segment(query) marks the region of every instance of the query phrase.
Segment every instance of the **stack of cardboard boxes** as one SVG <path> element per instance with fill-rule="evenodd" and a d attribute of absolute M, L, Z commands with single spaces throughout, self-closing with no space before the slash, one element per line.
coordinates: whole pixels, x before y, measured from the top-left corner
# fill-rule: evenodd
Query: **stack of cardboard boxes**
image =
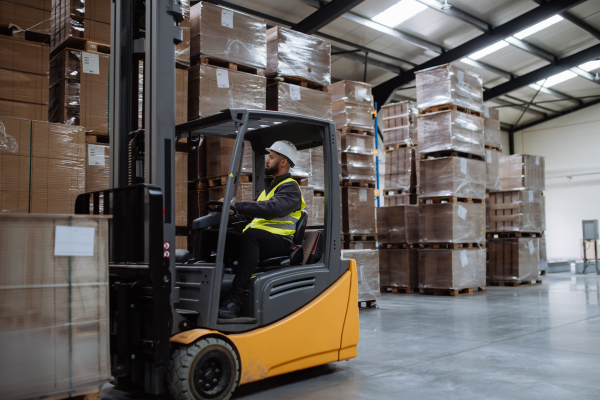
<path fill-rule="evenodd" d="M 489 108 L 488 106 L 484 106 L 484 140 L 485 150 L 486 172 L 486 191 L 500 190 L 500 183 L 499 160 L 502 151 L 501 136 L 501 131 L 499 115 L 499 110 L 494 108 Z"/>
<path fill-rule="evenodd" d="M 477 74 L 461 70 L 450 65 L 443 65 L 418 72 L 416 76 L 418 106 L 420 113 L 417 126 L 421 159 L 419 199 L 419 241 L 422 247 L 418 256 L 419 287 L 423 293 L 435 293 L 439 289 L 455 291 L 478 289 L 482 290 L 485 286 L 485 237 L 485 196 L 486 164 L 484 160 L 484 121 L 480 116 L 483 112 L 482 80 Z"/>
<path fill-rule="evenodd" d="M 18 29 L 26 30 L 31 33 L 46 36 L 50 34 L 51 30 L 51 26 L 50 22 L 51 16 L 52 4 L 51 0 L 30 0 L 26 1 L 20 0 L 0 0 L 0 25 L 7 26 L 14 26 Z"/>
<path fill-rule="evenodd" d="M 493 191 L 489 193 L 488 217 L 489 221 L 488 236 L 488 255 L 489 259 L 487 275 L 490 284 L 510 284 L 533 283 L 538 281 L 538 272 L 541 253 L 545 258 L 545 248 L 540 250 L 540 239 L 545 229 L 545 202 L 543 194 L 545 187 L 544 157 L 527 155 L 500 156 L 500 181 L 501 191 Z"/>
<path fill-rule="evenodd" d="M 90 1 L 76 0 L 52 0 L 50 50 L 54 55 L 62 48 L 78 43 L 82 40 L 104 45 L 110 45 L 110 35 L 111 11 L 110 2 L 105 0 L 94 0 Z"/>

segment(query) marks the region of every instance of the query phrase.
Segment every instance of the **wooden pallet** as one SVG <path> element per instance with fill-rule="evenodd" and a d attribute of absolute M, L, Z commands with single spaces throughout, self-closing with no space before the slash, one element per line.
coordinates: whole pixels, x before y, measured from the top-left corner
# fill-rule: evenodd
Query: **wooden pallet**
<path fill-rule="evenodd" d="M 305 177 L 292 176 L 292 179 L 296 180 L 299 186 L 308 186 L 308 179 L 309 178 Z"/>
<path fill-rule="evenodd" d="M 315 188 L 314 193 L 314 197 L 324 197 L 324 191 L 320 190 L 316 190 Z"/>
<path fill-rule="evenodd" d="M 467 108 L 460 106 L 452 104 L 445 104 L 443 105 L 439 105 L 428 108 L 423 110 L 419 110 L 420 115 L 433 113 L 443 111 L 452 110 L 480 117 L 483 117 L 482 113 L 478 111 L 471 110 Z"/>
<path fill-rule="evenodd" d="M 402 195 L 417 194 L 419 190 L 418 186 L 414 187 L 405 188 L 397 189 L 393 189 L 389 190 L 387 189 L 383 189 L 384 196 L 385 195 L 391 196 L 394 195 Z"/>
<path fill-rule="evenodd" d="M 481 204 L 485 204 L 485 199 L 476 199 L 472 198 L 456 197 L 449 196 L 447 197 L 419 197 L 419 204 L 429 204 L 452 203 L 464 203 Z"/>
<path fill-rule="evenodd" d="M 429 152 L 431 153 L 421 154 L 421 160 L 425 160 L 429 158 L 450 157 L 458 157 L 478 160 L 485 161 L 484 156 L 476 155 L 464 152 L 451 150 L 442 150 L 444 151 Z"/>
<path fill-rule="evenodd" d="M 364 235 L 356 234 L 358 235 L 352 234 L 342 234 L 342 241 L 350 242 L 355 241 L 376 241 L 376 235 Z"/>
<path fill-rule="evenodd" d="M 358 303 L 358 307 L 359 309 L 363 309 L 378 308 L 376 300 L 370 300 L 366 301 L 359 301 Z"/>
<path fill-rule="evenodd" d="M 503 280 L 495 281 L 490 281 L 486 282 L 486 285 L 491 286 L 501 286 L 499 287 L 507 286 L 514 287 L 527 286 L 531 286 L 543 284 L 541 279 L 538 279 L 534 281 L 525 281 L 509 280 L 501 281 Z"/>
<path fill-rule="evenodd" d="M 420 289 L 420 295 L 446 296 L 456 296 L 471 295 L 476 294 L 485 293 L 485 289 L 481 287 L 474 287 L 476 288 L 454 289 L 440 289 L 430 288 Z"/>
<path fill-rule="evenodd" d="M 359 134 L 363 135 L 374 136 L 374 129 L 365 129 L 361 127 L 348 126 L 337 130 L 341 133 L 348 133 Z"/>
<path fill-rule="evenodd" d="M 98 388 L 94 388 L 81 390 L 77 390 L 73 391 L 70 395 L 67 393 L 63 393 L 59 395 L 47 395 L 31 398 L 37 400 L 67 400 L 65 399 L 74 400 L 101 400 L 101 390 L 99 386 Z"/>
<path fill-rule="evenodd" d="M 541 276 L 545 276 L 546 274 L 546 270 L 541 270 L 543 271 L 539 271 L 539 275 Z"/>
<path fill-rule="evenodd" d="M 397 243 L 383 243 L 385 244 L 380 244 L 380 249 L 412 249 L 417 248 L 417 244 Z"/>
<path fill-rule="evenodd" d="M 411 148 L 415 147 L 415 145 L 411 143 L 394 143 L 396 144 L 389 145 L 385 145 L 384 148 L 385 151 L 389 151 L 406 148 Z"/>
<path fill-rule="evenodd" d="M 209 188 L 222 186 L 226 186 L 227 182 L 228 176 L 219 176 L 221 177 L 217 177 L 208 179 L 208 186 Z M 240 183 L 246 183 L 251 182 L 251 175 L 240 175 Z M 199 189 L 197 190 L 201 190 L 203 189 Z"/>
<path fill-rule="evenodd" d="M 324 92 L 328 93 L 328 87 L 308 80 L 305 78 L 300 77 L 284 76 L 274 76 L 268 78 L 268 84 L 279 82 L 297 85 L 302 87 Z"/>
<path fill-rule="evenodd" d="M 377 245 L 376 241 L 342 241 L 342 249 L 349 250 L 377 250 Z"/>
<path fill-rule="evenodd" d="M 109 136 L 108 134 L 99 134 L 90 132 L 86 132 L 86 143 L 91 144 L 108 144 L 110 143 Z"/>
<path fill-rule="evenodd" d="M 59 53 L 66 48 L 74 49 L 89 52 L 106 55 L 110 55 L 110 45 L 104 44 L 99 43 L 76 37 L 71 36 L 66 39 L 50 52 L 52 57 Z"/>
<path fill-rule="evenodd" d="M 469 249 L 480 248 L 485 249 L 486 247 L 485 243 L 478 244 L 480 243 L 420 243 L 420 248 L 431 249 Z"/>
<path fill-rule="evenodd" d="M 260 69 L 222 60 L 211 57 L 201 56 L 200 57 L 196 57 L 191 60 L 191 65 L 194 66 L 200 64 L 204 64 L 227 69 L 235 71 L 238 71 L 260 76 L 264 76 L 264 71 Z"/>
<path fill-rule="evenodd" d="M 487 232 L 486 235 L 487 239 L 508 238 L 541 238 L 543 233 L 535 232 Z"/>
<path fill-rule="evenodd" d="M 110 54 L 110 45 L 89 41 L 86 41 L 84 46 L 84 50 L 87 52 L 93 52 L 97 53 Z"/>
<path fill-rule="evenodd" d="M 409 294 L 417 294 L 420 292 L 419 288 L 409 288 L 399 287 L 381 286 L 380 290 L 382 294 L 383 293 L 390 293 Z"/>
<path fill-rule="evenodd" d="M 484 146 L 486 150 L 491 150 L 501 152 L 502 150 L 500 148 L 487 145 Z"/>
<path fill-rule="evenodd" d="M 372 182 L 367 182 L 360 180 L 344 180 L 340 181 L 341 185 L 345 187 L 359 187 L 370 188 L 374 188 L 376 187 L 376 183 Z"/>

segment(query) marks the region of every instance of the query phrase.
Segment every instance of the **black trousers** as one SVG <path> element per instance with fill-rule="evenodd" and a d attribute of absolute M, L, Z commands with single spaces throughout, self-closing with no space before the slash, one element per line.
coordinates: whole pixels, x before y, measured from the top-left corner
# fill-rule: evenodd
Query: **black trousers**
<path fill-rule="evenodd" d="M 225 261 L 238 259 L 238 263 L 234 270 L 235 276 L 229 294 L 237 297 L 240 299 L 248 285 L 259 261 L 275 257 L 288 256 L 291 252 L 291 242 L 280 235 L 276 235 L 261 229 L 255 229 L 249 228 L 244 233 L 232 232 L 227 232 L 224 259 Z M 217 247 L 219 229 L 209 229 L 203 232 L 202 241 L 202 260 L 210 260 L 210 250 L 215 251 Z"/>

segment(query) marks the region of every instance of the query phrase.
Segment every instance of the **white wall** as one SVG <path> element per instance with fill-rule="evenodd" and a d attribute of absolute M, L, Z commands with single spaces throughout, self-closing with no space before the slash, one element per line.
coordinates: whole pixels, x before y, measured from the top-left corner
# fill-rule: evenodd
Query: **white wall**
<path fill-rule="evenodd" d="M 600 104 L 515 133 L 515 153 L 520 153 L 544 156 L 546 169 L 546 192 L 547 252 L 549 261 L 580 258 L 580 240 L 582 236 L 581 220 L 586 219 L 600 219 Z"/>

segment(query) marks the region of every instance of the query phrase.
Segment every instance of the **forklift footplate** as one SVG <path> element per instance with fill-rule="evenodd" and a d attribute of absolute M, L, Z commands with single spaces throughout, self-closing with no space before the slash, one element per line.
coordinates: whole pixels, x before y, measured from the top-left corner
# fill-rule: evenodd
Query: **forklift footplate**
<path fill-rule="evenodd" d="M 240 318 L 235 318 L 229 319 L 221 318 L 217 319 L 217 323 L 220 324 L 254 324 L 258 322 L 255 318 L 245 317 L 238 317 Z"/>

